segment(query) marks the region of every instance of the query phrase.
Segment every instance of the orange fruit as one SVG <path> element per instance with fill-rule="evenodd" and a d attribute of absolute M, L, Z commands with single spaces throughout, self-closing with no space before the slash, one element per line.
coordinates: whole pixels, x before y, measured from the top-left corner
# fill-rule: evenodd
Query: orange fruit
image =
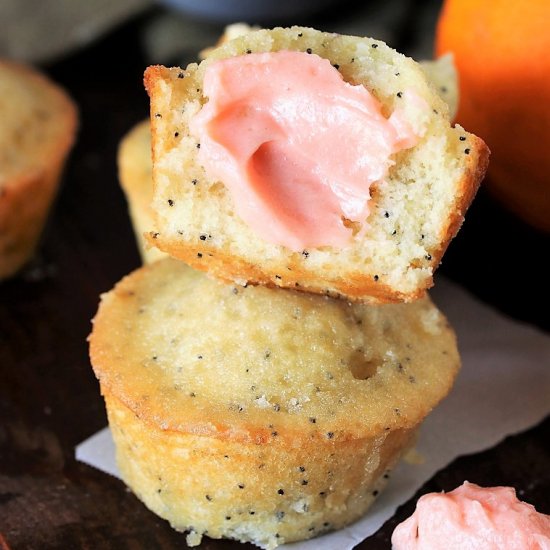
<path fill-rule="evenodd" d="M 550 230 L 550 0 L 445 0 L 436 30 L 436 55 L 453 52 L 459 75 L 460 103 L 457 119 L 459 123 L 485 140 L 492 151 L 488 182 L 489 189 L 520 217 L 540 229 Z"/>

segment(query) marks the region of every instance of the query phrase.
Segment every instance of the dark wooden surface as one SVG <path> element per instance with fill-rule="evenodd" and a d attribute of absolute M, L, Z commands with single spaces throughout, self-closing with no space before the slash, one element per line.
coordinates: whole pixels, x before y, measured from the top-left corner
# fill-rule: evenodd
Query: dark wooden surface
<path fill-rule="evenodd" d="M 116 149 L 121 136 L 147 113 L 147 99 L 140 83 L 145 64 L 140 31 L 147 14 L 104 37 L 100 42 L 46 69 L 69 90 L 81 108 L 81 127 L 78 142 L 68 165 L 62 189 L 37 257 L 21 275 L 0 285 L 0 548 L 18 549 L 168 549 L 185 547 L 184 537 L 152 514 L 118 481 L 74 460 L 74 446 L 107 424 L 103 404 L 89 363 L 86 340 L 100 293 L 109 290 L 117 280 L 140 264 L 116 175 Z M 547 257 L 550 239 L 513 219 L 481 191 L 460 234 L 448 252 L 442 270 L 489 303 L 513 316 L 550 329 Z M 431 479 L 419 492 L 450 490 L 466 479 L 484 485 L 510 485 L 518 488 L 519 496 L 550 514 L 550 419 L 535 428 L 508 439 L 490 451 L 458 459 Z M 364 550 L 388 549 L 392 528 L 413 511 L 416 498 L 411 500 L 376 535 L 359 545 Z M 226 541 L 205 539 L 202 548 L 212 549 L 253 547 Z"/>

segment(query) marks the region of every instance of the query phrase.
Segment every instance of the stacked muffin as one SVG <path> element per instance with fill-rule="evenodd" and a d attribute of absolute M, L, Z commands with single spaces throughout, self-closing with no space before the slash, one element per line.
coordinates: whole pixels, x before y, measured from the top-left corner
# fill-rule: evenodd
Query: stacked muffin
<path fill-rule="evenodd" d="M 486 163 L 487 151 L 481 140 L 449 125 L 446 106 L 428 84 L 417 65 L 376 41 L 320 33 L 304 27 L 255 32 L 216 48 L 202 64 L 182 69 L 149 68 L 145 81 L 151 97 L 155 228 L 147 238 L 171 255 L 209 273 L 210 278 L 175 259 L 163 259 L 134 272 L 103 297 L 90 339 L 91 360 L 105 398 L 122 478 L 145 504 L 179 530 L 188 531 L 187 544 L 197 545 L 203 535 L 249 541 L 267 549 L 339 528 L 362 516 L 386 482 L 394 464 L 413 441 L 420 422 L 449 391 L 460 366 L 454 334 L 444 318 L 424 294 L 432 273 L 474 194 Z M 201 93 L 204 70 L 218 59 L 278 50 L 314 52 L 329 60 L 347 81 L 366 85 L 389 113 L 394 107 L 394 97 L 413 86 L 428 108 L 420 118 L 413 105 L 407 112 L 424 127 L 423 136 L 414 148 L 398 153 L 387 178 L 373 187 L 369 216 L 348 247 L 319 246 L 298 252 L 262 240 L 238 215 L 224 183 L 210 177 L 197 158 L 199 144 L 189 131 L 189 122 L 207 100 Z"/>

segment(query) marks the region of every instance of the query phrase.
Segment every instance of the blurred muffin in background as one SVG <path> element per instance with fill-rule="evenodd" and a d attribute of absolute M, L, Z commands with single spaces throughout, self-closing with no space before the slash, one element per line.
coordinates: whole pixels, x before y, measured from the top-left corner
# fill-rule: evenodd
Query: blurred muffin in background
<path fill-rule="evenodd" d="M 68 153 L 74 141 L 77 124 L 77 109 L 66 93 L 46 77 L 31 68 L 6 61 L 0 61 L 0 280 L 12 276 L 27 262 L 34 252 L 58 187 L 62 170 Z"/>
<path fill-rule="evenodd" d="M 167 256 L 156 247 L 150 247 L 146 244 L 143 234 L 150 231 L 154 228 L 153 216 L 150 206 L 153 190 L 151 152 L 151 141 L 149 119 L 137 124 L 125 135 L 120 144 L 118 152 L 118 164 L 119 180 L 127 200 L 131 219 L 140 255 L 144 263 L 148 263 Z"/>

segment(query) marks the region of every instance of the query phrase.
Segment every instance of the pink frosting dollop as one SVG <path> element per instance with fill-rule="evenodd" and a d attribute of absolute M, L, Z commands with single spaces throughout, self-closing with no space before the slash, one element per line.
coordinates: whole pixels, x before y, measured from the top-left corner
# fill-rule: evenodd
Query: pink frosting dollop
<path fill-rule="evenodd" d="M 392 536 L 392 550 L 550 550 L 550 516 L 537 512 L 533 506 L 517 499 L 515 489 L 510 487 L 484 488 L 466 481 L 463 485 L 448 493 L 432 493 L 422 496 L 419 500 L 414 514 L 396 527 Z"/>
<path fill-rule="evenodd" d="M 373 183 L 384 179 L 394 162 L 392 155 L 417 143 L 420 137 L 398 108 L 386 118 L 378 101 L 363 85 L 350 85 L 327 59 L 302 52 L 280 51 L 272 53 L 258 53 L 215 61 L 207 67 L 204 77 L 204 93 L 209 100 L 190 122 L 191 133 L 200 140 L 198 159 L 210 177 L 222 182 L 230 191 L 237 214 L 264 240 L 299 251 L 305 247 L 326 245 L 342 247 L 349 243 L 353 232 L 346 221 L 364 222 L 369 212 L 370 187 Z"/>

